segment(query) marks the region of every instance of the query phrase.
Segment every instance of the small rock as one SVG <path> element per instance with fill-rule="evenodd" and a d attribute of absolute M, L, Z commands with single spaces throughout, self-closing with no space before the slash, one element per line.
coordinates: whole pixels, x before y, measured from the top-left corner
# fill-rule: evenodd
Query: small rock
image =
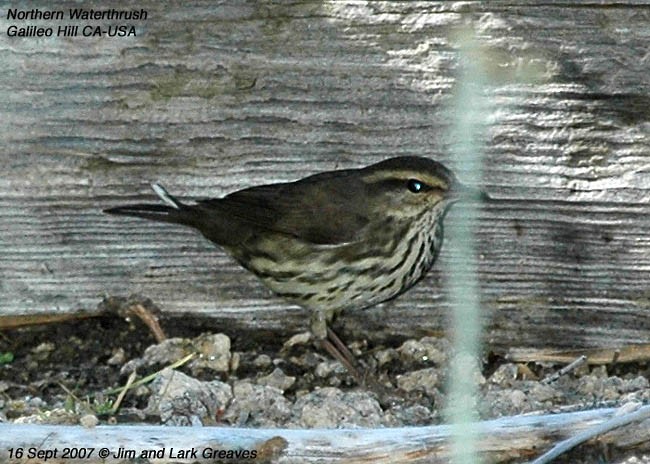
<path fill-rule="evenodd" d="M 419 340 L 408 340 L 401 345 L 397 350 L 403 362 L 436 364 L 439 365 L 445 363 L 448 358 L 451 348 L 448 341 L 432 337 L 424 337 Z"/>
<path fill-rule="evenodd" d="M 43 361 L 47 360 L 55 349 L 55 345 L 50 342 L 44 342 L 36 346 L 31 351 L 35 359 L 39 361 Z"/>
<path fill-rule="evenodd" d="M 353 355 L 357 357 L 362 356 L 363 352 L 367 350 L 367 341 L 365 340 L 357 340 L 352 342 L 348 345 L 348 348 Z"/>
<path fill-rule="evenodd" d="M 137 397 L 148 397 L 151 393 L 151 392 L 150 388 L 146 385 L 139 385 L 133 392 L 133 394 Z"/>
<path fill-rule="evenodd" d="M 327 387 L 318 389 L 299 398 L 293 407 L 294 417 L 291 424 L 299 427 L 312 428 L 359 427 L 378 427 L 389 423 L 384 419 L 382 410 L 378 402 L 371 394 L 364 392 L 343 392 L 337 388 Z"/>
<path fill-rule="evenodd" d="M 587 375 L 577 380 L 579 381 L 576 389 L 578 394 L 589 398 L 589 400 L 592 400 L 597 390 L 597 386 L 598 380 L 595 376 Z"/>
<path fill-rule="evenodd" d="M 552 386 L 546 384 L 542 384 L 538 382 L 534 382 L 531 389 L 529 391 L 529 396 L 531 401 L 537 401 L 542 403 L 548 401 L 550 401 L 557 398 L 561 398 L 563 395 Z"/>
<path fill-rule="evenodd" d="M 289 362 L 295 365 L 304 369 L 310 369 L 314 368 L 323 361 L 324 357 L 311 351 L 308 351 L 299 356 L 292 356 L 289 358 Z M 273 364 L 277 366 L 282 363 L 276 363 L 275 359 Z"/>
<path fill-rule="evenodd" d="M 504 387 L 510 387 L 516 382 L 519 369 L 516 364 L 509 363 L 499 366 L 489 378 L 489 382 Z"/>
<path fill-rule="evenodd" d="M 283 344 L 281 351 L 285 352 L 289 350 L 296 345 L 304 345 L 310 342 L 312 336 L 311 332 L 303 332 L 293 336 Z"/>
<path fill-rule="evenodd" d="M 92 414 L 87 414 L 83 416 L 79 419 L 80 426 L 81 425 L 86 428 L 94 428 L 99 422 L 98 418 L 94 415 Z"/>
<path fill-rule="evenodd" d="M 53 410 L 42 412 L 29 416 L 25 416 L 17 418 L 14 423 L 21 424 L 36 424 L 59 425 L 76 425 L 79 421 L 79 416 L 75 413 L 62 408 L 55 408 Z"/>
<path fill-rule="evenodd" d="M 20 399 L 11 399 L 3 400 L 3 412 L 8 415 L 16 417 L 19 416 L 38 416 L 42 411 L 48 407 L 45 401 L 38 397 L 27 396 Z M 32 421 L 36 419 L 29 419 L 34 423 L 38 423 Z"/>
<path fill-rule="evenodd" d="M 203 334 L 192 340 L 180 338 L 171 338 L 155 345 L 149 346 L 142 357 L 134 359 L 126 363 L 121 369 L 121 374 L 128 374 L 140 368 L 158 365 L 169 365 L 193 352 L 199 352 L 199 357 L 190 362 L 189 366 L 193 375 L 206 369 L 218 372 L 228 372 L 231 366 L 230 338 L 223 334 Z"/>
<path fill-rule="evenodd" d="M 387 348 L 389 349 L 380 350 L 373 354 L 378 363 L 379 367 L 389 363 L 399 358 L 399 354 L 398 351 L 392 348 Z"/>
<path fill-rule="evenodd" d="M 394 421 L 389 425 L 394 426 L 407 426 L 430 425 L 435 418 L 436 414 L 428 408 L 422 405 L 417 404 L 410 406 L 404 407 L 401 405 L 393 407 L 389 410 L 389 414 L 394 417 Z"/>
<path fill-rule="evenodd" d="M 266 376 L 257 379 L 257 384 L 269 386 L 277 388 L 283 392 L 289 389 L 295 382 L 296 378 L 291 376 L 287 376 L 280 368 L 275 368 L 272 373 Z"/>
<path fill-rule="evenodd" d="M 289 418 L 291 413 L 289 401 L 283 396 L 282 391 L 274 387 L 261 385 L 256 385 L 246 381 L 235 382 L 233 389 L 233 400 L 223 416 L 224 420 L 233 425 L 253 427 L 276 427 L 283 426 Z"/>
<path fill-rule="evenodd" d="M 56 348 L 54 344 L 50 342 L 43 342 L 37 346 L 32 349 L 31 352 L 35 354 L 49 353 L 55 350 L 55 348 Z"/>
<path fill-rule="evenodd" d="M 637 377 L 624 381 L 621 391 L 621 393 L 625 393 L 637 391 L 646 389 L 650 386 L 649 382 L 647 378 L 642 376 Z"/>
<path fill-rule="evenodd" d="M 218 372 L 229 372 L 231 356 L 230 350 L 231 346 L 229 337 L 224 334 L 219 333 L 217 334 L 204 334 L 193 340 L 192 344 L 201 356 L 190 363 L 190 367 L 193 373 L 206 369 L 212 370 Z"/>
<path fill-rule="evenodd" d="M 47 403 L 40 397 L 32 397 L 27 400 L 27 402 L 28 406 L 33 409 L 42 409 L 46 407 L 47 407 Z"/>
<path fill-rule="evenodd" d="M 186 356 L 190 353 L 194 351 L 190 340 L 181 338 L 169 338 L 158 344 L 152 345 L 147 348 L 141 358 L 136 358 L 126 363 L 120 370 L 121 374 L 128 374 L 142 367 L 146 367 L 158 365 L 168 365 Z"/>
<path fill-rule="evenodd" d="M 253 365 L 256 367 L 261 368 L 265 368 L 271 366 L 272 362 L 272 361 L 271 357 L 265 354 L 259 354 L 253 361 Z"/>
<path fill-rule="evenodd" d="M 316 377 L 322 378 L 326 378 L 334 374 L 339 374 L 337 375 L 345 374 L 347 371 L 345 367 L 338 361 L 332 360 L 327 360 L 319 363 L 316 367 L 314 373 Z"/>
<path fill-rule="evenodd" d="M 120 347 L 114 350 L 113 349 L 112 357 L 107 360 L 107 364 L 112 365 L 122 365 L 126 361 L 126 357 L 125 352 L 123 348 Z"/>
<path fill-rule="evenodd" d="M 214 424 L 218 415 L 227 405 L 232 398 L 232 391 L 229 385 L 219 381 L 202 382 L 181 372 L 166 368 L 156 378 L 152 383 L 150 388 L 155 392 L 149 399 L 147 411 L 152 414 L 159 414 L 163 423 L 170 425 L 205 425 Z"/>
<path fill-rule="evenodd" d="M 526 394 L 519 390 L 511 390 L 510 397 L 510 401 L 512 405 L 515 409 L 519 411 L 523 410 L 523 408 L 527 400 Z"/>
<path fill-rule="evenodd" d="M 438 373 L 439 369 L 435 368 L 427 368 L 403 374 L 397 377 L 397 383 L 398 387 L 405 391 L 410 392 L 416 390 L 424 391 L 428 396 L 434 396 L 438 393 L 437 388 L 439 386 L 440 378 Z"/>
<path fill-rule="evenodd" d="M 488 417 L 493 418 L 518 414 L 531 411 L 535 409 L 535 405 L 531 405 L 527 400 L 526 394 L 520 390 L 514 389 L 505 389 L 501 390 L 488 391 L 484 396 L 482 396 L 477 404 L 481 417 Z"/>
<path fill-rule="evenodd" d="M 641 457 L 632 456 L 622 461 L 618 462 L 618 464 L 650 464 L 650 456 L 646 455 L 642 455 Z"/>

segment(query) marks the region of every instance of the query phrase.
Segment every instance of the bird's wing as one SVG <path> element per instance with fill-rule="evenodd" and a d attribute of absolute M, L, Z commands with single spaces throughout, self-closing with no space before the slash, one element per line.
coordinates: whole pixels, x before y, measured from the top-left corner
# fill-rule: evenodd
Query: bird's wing
<path fill-rule="evenodd" d="M 258 186 L 235 192 L 221 199 L 204 200 L 199 202 L 198 206 L 209 214 L 211 210 L 238 222 L 239 227 L 243 226 L 291 235 L 309 243 L 324 245 L 335 245 L 352 242 L 359 238 L 360 231 L 370 222 L 364 203 L 367 197 L 363 183 L 354 176 L 345 175 L 344 171 L 337 171 L 336 176 L 318 175 L 295 182 Z"/>

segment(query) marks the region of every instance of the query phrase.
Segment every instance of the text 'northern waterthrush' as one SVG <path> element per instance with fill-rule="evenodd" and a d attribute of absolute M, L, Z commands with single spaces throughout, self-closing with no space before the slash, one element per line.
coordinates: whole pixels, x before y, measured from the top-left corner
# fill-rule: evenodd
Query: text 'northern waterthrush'
<path fill-rule="evenodd" d="M 450 207 L 459 200 L 488 198 L 483 192 L 461 185 L 451 171 L 441 164 L 427 158 L 406 156 L 393 158 L 364 168 L 323 172 L 292 182 L 257 186 L 237 191 L 222 198 L 202 200 L 189 205 L 179 201 L 158 184 L 153 185 L 154 190 L 167 205 L 137 204 L 107 209 L 106 213 L 130 216 L 189 226 L 199 230 L 206 238 L 220 246 L 278 295 L 313 311 L 311 330 L 325 348 L 354 373 L 351 354 L 327 325 L 335 313 L 368 307 L 395 297 L 413 286 L 434 264 L 443 243 L 443 220 Z"/>

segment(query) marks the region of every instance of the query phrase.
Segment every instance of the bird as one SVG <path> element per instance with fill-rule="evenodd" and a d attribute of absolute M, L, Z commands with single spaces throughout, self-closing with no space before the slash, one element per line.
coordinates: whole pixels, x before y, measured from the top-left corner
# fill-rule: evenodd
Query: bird
<path fill-rule="evenodd" d="M 399 156 L 364 167 L 321 172 L 295 181 L 254 186 L 233 192 L 221 198 L 209 198 L 188 203 L 174 197 L 158 183 L 151 185 L 164 204 L 132 204 L 105 209 L 105 213 L 189 226 L 232 256 L 240 265 L 255 275 L 276 295 L 311 311 L 311 332 L 320 345 L 347 368 L 359 383 L 364 381 L 348 348 L 330 327 L 333 318 L 342 312 L 364 309 L 396 297 L 415 285 L 433 266 L 441 250 L 444 234 L 443 221 L 451 206 L 460 200 L 484 200 L 490 197 L 481 190 L 461 184 L 452 171 L 439 162 L 422 156 Z"/>

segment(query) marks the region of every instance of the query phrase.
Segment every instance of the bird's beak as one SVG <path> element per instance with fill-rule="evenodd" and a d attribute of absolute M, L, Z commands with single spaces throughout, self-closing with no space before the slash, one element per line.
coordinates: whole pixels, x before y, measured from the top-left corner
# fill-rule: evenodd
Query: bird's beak
<path fill-rule="evenodd" d="M 452 189 L 452 200 L 455 202 L 459 201 L 464 202 L 487 202 L 493 199 L 484 191 L 480 189 L 475 187 L 462 184 L 460 182 L 456 182 Z"/>

